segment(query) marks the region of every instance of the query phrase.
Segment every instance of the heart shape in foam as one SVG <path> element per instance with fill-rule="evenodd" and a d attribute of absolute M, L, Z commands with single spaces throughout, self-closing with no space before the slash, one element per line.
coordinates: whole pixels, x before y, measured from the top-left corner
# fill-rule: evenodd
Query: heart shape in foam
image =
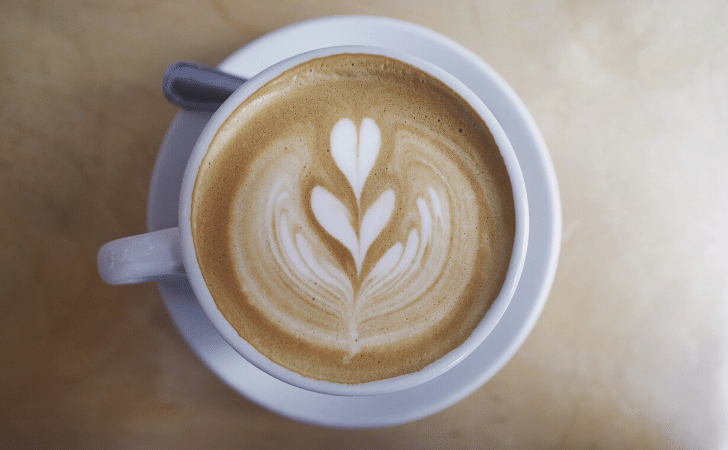
<path fill-rule="evenodd" d="M 367 117 L 363 119 L 357 139 L 357 130 L 355 124 L 349 118 L 343 118 L 333 127 L 330 139 L 332 156 L 340 170 L 344 173 L 352 188 L 359 204 L 366 180 L 378 157 L 381 144 L 381 136 L 379 128 L 373 119 Z"/>

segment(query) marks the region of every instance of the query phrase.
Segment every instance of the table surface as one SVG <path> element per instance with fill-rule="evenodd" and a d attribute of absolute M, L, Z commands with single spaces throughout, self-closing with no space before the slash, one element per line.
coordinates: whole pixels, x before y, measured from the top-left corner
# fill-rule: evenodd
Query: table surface
<path fill-rule="evenodd" d="M 0 448 L 403 448 L 715 449 L 728 447 L 728 52 L 728 5 L 722 1 L 686 2 L 453 1 L 253 0 L 169 1 L 125 0 L 2 1 L 0 18 Z M 334 430 L 306 425 L 275 415 L 238 396 L 201 363 L 176 331 L 153 284 L 111 287 L 99 280 L 95 252 L 108 240 L 145 231 L 146 199 L 155 158 L 176 108 L 166 103 L 160 89 L 161 74 L 170 63 L 184 59 L 216 64 L 237 48 L 268 32 L 305 19 L 351 13 L 393 17 L 426 26 L 465 45 L 497 70 L 522 98 L 542 132 L 553 158 L 563 202 L 563 245 L 553 289 L 538 323 L 520 350 L 494 378 L 460 403 L 425 419 L 395 427 L 367 430 Z"/>

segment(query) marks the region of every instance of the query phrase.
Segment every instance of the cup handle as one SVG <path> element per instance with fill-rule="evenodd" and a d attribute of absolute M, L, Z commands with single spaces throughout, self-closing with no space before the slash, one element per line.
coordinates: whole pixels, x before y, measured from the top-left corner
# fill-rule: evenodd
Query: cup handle
<path fill-rule="evenodd" d="M 113 285 L 142 283 L 142 282 L 175 278 L 185 275 L 185 270 L 182 262 L 180 232 L 178 227 L 167 229 L 119 239 L 106 243 L 100 248 L 97 258 L 98 269 L 102 279 L 107 283 Z"/>

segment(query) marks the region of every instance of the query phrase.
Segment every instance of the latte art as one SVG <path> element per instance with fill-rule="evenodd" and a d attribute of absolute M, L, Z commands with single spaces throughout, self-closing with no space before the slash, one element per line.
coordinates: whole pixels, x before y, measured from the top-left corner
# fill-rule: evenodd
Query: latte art
<path fill-rule="evenodd" d="M 270 230 L 268 237 L 255 252 L 259 259 L 252 270 L 248 268 L 251 255 L 246 251 L 251 245 L 245 241 L 246 232 L 238 234 L 241 240 L 236 243 L 234 257 L 242 279 L 256 280 L 249 286 L 256 294 L 256 306 L 273 321 L 308 341 L 345 349 L 344 363 L 355 356 L 361 348 L 385 345 L 430 328 L 450 312 L 452 306 L 441 300 L 435 301 L 428 297 L 445 295 L 436 286 L 446 270 L 462 273 L 472 270 L 475 251 L 464 246 L 456 259 L 449 252 L 451 244 L 466 244 L 453 238 L 450 225 L 450 195 L 458 195 L 459 184 L 455 186 L 434 169 L 430 174 L 430 183 L 423 192 L 414 191 L 414 201 L 407 202 L 407 186 L 401 185 L 399 208 L 408 220 L 398 222 L 412 225 L 407 229 L 391 232 L 383 254 L 370 256 L 366 270 L 362 272 L 369 248 L 391 224 L 398 196 L 391 187 L 375 195 L 376 199 L 366 209 L 361 206 L 361 197 L 368 176 L 378 158 L 380 149 L 379 128 L 372 119 L 365 118 L 358 133 L 351 119 L 340 119 L 331 133 L 331 155 L 348 182 L 356 201 L 355 209 L 351 209 L 324 187 L 315 185 L 310 193 L 310 208 L 318 224 L 349 252 L 348 258 L 356 270 L 348 274 L 343 261 L 339 260 L 312 228 L 306 204 L 296 204 L 296 200 L 306 198 L 305 193 L 296 192 L 303 186 L 298 169 L 288 174 L 287 181 L 264 186 L 253 197 L 267 199 L 264 229 Z M 423 171 L 437 158 L 437 149 L 426 142 L 418 142 L 414 136 L 404 133 L 395 143 L 395 149 L 390 158 L 397 162 L 393 167 L 406 168 L 420 166 Z M 242 208 L 233 215 L 245 224 L 248 190 L 242 189 L 238 201 Z M 413 159 L 407 153 L 408 148 L 415 145 L 427 160 Z M 311 321 L 310 317 L 319 317 L 323 314 L 329 319 L 327 324 Z M 277 176 L 258 172 L 253 178 L 269 179 Z M 456 199 L 465 202 L 465 209 L 477 209 L 477 203 L 467 204 L 467 199 Z M 440 306 L 426 315 L 421 310 L 436 305 Z M 458 291 L 449 293 L 451 302 L 457 301 Z M 272 162 L 266 168 L 275 171 L 281 170 Z M 261 271 L 274 276 L 258 277 L 255 272 Z M 292 311 L 291 301 L 300 302 L 300 306 Z M 286 289 L 279 286 L 280 280 L 286 280 Z M 397 320 L 405 314 L 412 320 Z M 260 257 L 267 252 L 270 258 Z"/>
<path fill-rule="evenodd" d="M 373 55 L 340 55 L 293 69 L 265 86 L 238 109 L 216 136 L 200 171 L 193 201 L 193 234 L 203 275 L 219 309 L 245 340 L 276 363 L 309 377 L 344 383 L 360 383 L 416 371 L 440 357 L 464 341 L 497 296 L 506 273 L 513 241 L 513 202 L 505 167 L 486 126 L 466 104 L 447 88 L 406 64 Z"/>
<path fill-rule="evenodd" d="M 391 189 L 386 190 L 363 216 L 359 213 L 355 216 L 362 217 L 358 232 L 352 227 L 352 216 L 345 205 L 327 190 L 320 186 L 315 186 L 311 196 L 311 206 L 315 217 L 327 232 L 343 244 L 351 253 L 355 261 L 358 275 L 360 274 L 363 260 L 369 247 L 380 233 L 391 217 L 394 208 L 395 194 Z M 344 174 L 356 197 L 358 210 L 360 210 L 360 200 L 365 182 L 378 156 L 381 143 L 379 128 L 371 118 L 365 118 L 362 123 L 359 139 L 357 139 L 357 131 L 352 121 L 348 119 L 342 119 L 335 125 L 331 135 L 331 153 L 338 167 Z"/>

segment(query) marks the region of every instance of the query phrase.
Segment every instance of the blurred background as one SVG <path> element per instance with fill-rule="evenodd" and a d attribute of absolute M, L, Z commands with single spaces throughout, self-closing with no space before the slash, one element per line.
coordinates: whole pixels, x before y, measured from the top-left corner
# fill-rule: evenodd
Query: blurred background
<path fill-rule="evenodd" d="M 728 449 L 728 18 L 728 4 L 721 0 L 692 1 L 320 0 L 58 0 L 3 0 L 0 4 L 0 448 L 79 449 L 249 448 L 576 449 Z M 146 231 L 146 202 L 154 161 L 176 109 L 165 101 L 160 88 L 162 73 L 171 62 L 184 59 L 216 64 L 244 44 L 271 31 L 302 20 L 338 14 L 369 14 L 406 20 L 433 29 L 464 45 L 490 64 L 517 92 L 539 125 L 553 158 L 563 202 L 563 245 L 552 293 L 530 337 L 498 375 L 463 401 L 433 416 L 406 425 L 374 430 L 331 430 L 290 421 L 256 406 L 225 385 L 198 360 L 174 327 L 154 284 L 107 287 L 96 273 L 96 252 L 105 241 Z"/>

